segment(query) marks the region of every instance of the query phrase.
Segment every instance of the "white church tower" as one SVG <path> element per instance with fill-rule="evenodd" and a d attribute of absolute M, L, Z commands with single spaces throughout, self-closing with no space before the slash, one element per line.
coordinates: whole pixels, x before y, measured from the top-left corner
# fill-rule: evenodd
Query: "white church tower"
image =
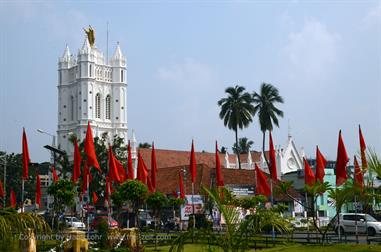
<path fill-rule="evenodd" d="M 73 146 L 69 139 L 71 134 L 75 134 L 81 142 L 85 137 L 87 125 L 89 121 L 93 131 L 93 137 L 101 137 L 103 133 L 107 133 L 107 137 L 111 141 L 114 135 L 124 138 L 127 143 L 127 80 L 126 59 L 123 55 L 118 42 L 114 54 L 108 62 L 101 51 L 94 45 L 94 33 L 92 33 L 92 40 L 86 36 L 82 48 L 78 50 L 78 53 L 76 57 L 70 54 L 69 48 L 67 45 L 62 57 L 58 60 L 58 127 L 57 132 L 58 146 L 72 157 Z"/>

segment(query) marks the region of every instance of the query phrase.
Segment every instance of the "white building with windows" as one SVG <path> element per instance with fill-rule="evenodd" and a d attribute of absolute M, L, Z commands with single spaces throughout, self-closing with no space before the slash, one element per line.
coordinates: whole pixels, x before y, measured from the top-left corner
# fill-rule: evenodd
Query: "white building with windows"
<path fill-rule="evenodd" d="M 82 48 L 78 52 L 76 56 L 71 54 L 67 45 L 62 57 L 59 58 L 58 67 L 58 121 L 57 138 L 59 148 L 66 151 L 70 157 L 73 152 L 73 146 L 69 139 L 71 134 L 75 134 L 81 142 L 86 136 L 86 128 L 89 120 L 92 127 L 94 137 L 101 137 L 103 133 L 107 133 L 108 138 L 112 140 L 114 135 L 124 138 L 127 142 L 127 78 L 126 59 L 123 55 L 118 42 L 114 54 L 110 60 L 106 59 L 101 51 L 95 45 L 90 45 L 86 35 Z"/>

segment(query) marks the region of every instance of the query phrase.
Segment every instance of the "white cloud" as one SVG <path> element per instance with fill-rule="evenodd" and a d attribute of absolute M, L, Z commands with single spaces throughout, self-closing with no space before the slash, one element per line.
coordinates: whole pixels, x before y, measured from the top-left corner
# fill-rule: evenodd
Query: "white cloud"
<path fill-rule="evenodd" d="M 183 88 L 187 89 L 191 87 L 209 86 L 215 83 L 215 75 L 212 69 L 206 64 L 200 63 L 195 60 L 191 58 L 185 58 L 179 62 L 173 63 L 168 66 L 160 67 L 157 72 L 158 79 L 165 83 L 177 86 Z"/>
<path fill-rule="evenodd" d="M 363 19 L 363 23 L 365 27 L 370 27 L 374 25 L 378 26 L 379 29 L 381 29 L 381 3 L 374 7 L 376 8 L 371 9 Z"/>
<path fill-rule="evenodd" d="M 337 61 L 338 43 L 340 39 L 339 35 L 329 31 L 325 25 L 315 20 L 307 20 L 300 31 L 296 32 L 291 32 L 288 37 L 288 42 L 284 49 L 287 58 L 294 73 L 298 75 L 302 74 L 308 76 L 312 79 L 314 79 L 327 73 Z"/>

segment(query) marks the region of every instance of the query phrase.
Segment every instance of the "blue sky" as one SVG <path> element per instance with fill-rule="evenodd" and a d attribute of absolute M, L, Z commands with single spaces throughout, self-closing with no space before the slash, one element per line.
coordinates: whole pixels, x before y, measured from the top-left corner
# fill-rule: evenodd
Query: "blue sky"
<path fill-rule="evenodd" d="M 246 87 L 249 92 L 258 91 L 261 82 L 269 82 L 277 86 L 286 103 L 280 106 L 285 115 L 278 128 L 274 130 L 274 142 L 282 145 L 286 142 L 289 122 L 291 127 L 291 133 L 298 147 L 303 147 L 307 155 L 313 157 L 317 144 L 328 159 L 335 159 L 338 132 L 341 128 L 349 156 L 353 156 L 359 149 L 357 126 L 361 123 L 367 144 L 381 152 L 381 1 L 257 1 L 251 2 L 229 1 L 222 2 L 212 1 L 161 2 L 135 1 L 126 2 L 116 1 L 47 2 L 3 1 L 0 5 L 0 83 L 0 149 L 9 152 L 20 152 L 22 127 L 26 127 L 32 161 L 49 161 L 49 153 L 41 147 L 50 142 L 50 138 L 37 132 L 38 127 L 54 133 L 57 126 L 57 62 L 67 43 L 72 53 L 76 53 L 83 43 L 84 34 L 82 29 L 90 24 L 96 31 L 96 45 L 106 53 L 106 27 L 109 22 L 109 56 L 113 53 L 118 40 L 127 58 L 128 70 L 128 129 L 134 129 L 139 142 L 155 142 L 156 148 L 188 150 L 194 137 L 197 150 L 214 151 L 214 140 L 218 140 L 220 146 L 231 147 L 234 141 L 234 133 L 226 128 L 218 117 L 217 101 L 224 96 L 225 87 L 239 84 Z M 249 128 L 238 133 L 256 142 L 253 149 L 260 150 L 262 141 L 256 117 Z"/>

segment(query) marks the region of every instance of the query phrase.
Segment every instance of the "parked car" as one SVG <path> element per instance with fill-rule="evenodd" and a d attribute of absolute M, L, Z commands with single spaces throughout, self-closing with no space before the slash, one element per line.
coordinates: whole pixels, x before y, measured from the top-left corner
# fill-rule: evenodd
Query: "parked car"
<path fill-rule="evenodd" d="M 364 214 L 358 213 L 360 214 L 350 213 L 343 213 L 339 215 L 340 217 L 339 225 L 338 227 L 337 218 L 334 222 L 335 228 L 336 233 L 340 228 L 340 233 L 344 234 L 345 233 L 355 233 L 356 231 L 356 219 L 357 221 L 357 229 L 359 233 L 368 233 L 368 235 L 373 236 L 377 234 L 381 234 L 381 222 L 377 221 L 375 218 L 368 214 Z"/>
<path fill-rule="evenodd" d="M 93 220 L 90 225 L 91 228 L 94 229 L 98 226 L 101 221 L 103 220 L 108 223 L 109 228 L 115 228 L 119 226 L 118 222 L 111 217 L 105 216 L 96 216 Z"/>
<path fill-rule="evenodd" d="M 86 227 L 86 225 L 77 218 L 75 217 L 64 217 L 64 221 L 66 226 L 68 227 L 72 227 L 80 229 L 85 229 Z"/>

